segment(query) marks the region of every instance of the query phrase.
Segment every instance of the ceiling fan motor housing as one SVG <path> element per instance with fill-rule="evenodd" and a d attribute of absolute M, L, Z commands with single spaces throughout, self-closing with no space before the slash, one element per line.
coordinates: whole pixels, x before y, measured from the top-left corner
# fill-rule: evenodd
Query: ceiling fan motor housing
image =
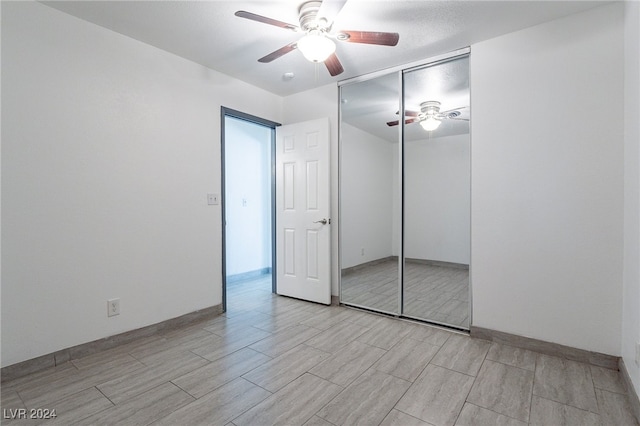
<path fill-rule="evenodd" d="M 441 103 L 438 101 L 425 101 L 420 104 L 420 108 L 422 113 L 426 115 L 435 115 L 439 113 Z"/>
<path fill-rule="evenodd" d="M 323 31 L 327 31 L 327 21 L 324 19 L 318 19 L 317 16 L 321 6 L 322 1 L 309 1 L 304 3 L 300 6 L 299 13 L 299 18 L 300 26 L 303 31 L 307 32 L 315 29 Z"/>

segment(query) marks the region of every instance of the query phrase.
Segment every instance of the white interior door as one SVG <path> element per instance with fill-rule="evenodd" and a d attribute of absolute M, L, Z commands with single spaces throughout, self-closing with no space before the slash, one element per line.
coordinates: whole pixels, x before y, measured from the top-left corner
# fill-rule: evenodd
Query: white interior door
<path fill-rule="evenodd" d="M 276 128 L 276 219 L 277 293 L 283 295 L 325 304 L 331 304 L 330 259 L 330 230 L 329 123 L 328 118 L 287 125 Z"/>

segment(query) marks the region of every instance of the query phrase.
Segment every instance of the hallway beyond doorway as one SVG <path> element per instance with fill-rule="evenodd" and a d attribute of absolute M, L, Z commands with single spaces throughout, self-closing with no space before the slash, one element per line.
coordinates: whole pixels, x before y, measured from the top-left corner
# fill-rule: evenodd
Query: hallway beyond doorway
<path fill-rule="evenodd" d="M 274 236 L 275 218 L 274 162 L 275 158 L 275 127 L 279 124 L 223 107 L 221 111 L 223 125 L 221 130 L 223 236 L 223 309 L 227 310 L 227 297 L 230 293 L 226 287 L 255 278 L 270 279 L 271 292 L 275 291 L 275 282 L 271 279 L 275 268 L 275 240 Z"/>

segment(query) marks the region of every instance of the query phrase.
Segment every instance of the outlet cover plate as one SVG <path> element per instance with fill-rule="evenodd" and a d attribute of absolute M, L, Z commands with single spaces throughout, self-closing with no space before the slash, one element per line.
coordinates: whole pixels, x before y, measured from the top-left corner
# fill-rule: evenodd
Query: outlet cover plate
<path fill-rule="evenodd" d="M 207 204 L 210 205 L 218 205 L 219 203 L 219 195 L 216 193 L 211 193 L 207 194 Z"/>
<path fill-rule="evenodd" d="M 108 311 L 107 313 L 108 317 L 110 317 L 115 316 L 120 314 L 120 301 L 119 297 L 114 299 L 109 299 L 107 302 L 107 307 Z"/>

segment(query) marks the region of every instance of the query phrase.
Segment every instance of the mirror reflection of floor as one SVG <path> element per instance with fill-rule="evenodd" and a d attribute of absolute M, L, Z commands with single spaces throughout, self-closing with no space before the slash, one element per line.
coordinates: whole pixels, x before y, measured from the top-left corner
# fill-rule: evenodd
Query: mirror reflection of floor
<path fill-rule="evenodd" d="M 456 266 L 437 265 L 416 261 L 406 260 L 404 276 L 404 316 L 469 329 L 469 269 Z M 343 271 L 341 283 L 342 288 L 341 302 L 369 308 L 389 313 L 396 313 L 398 309 L 398 261 L 391 258 L 383 261 L 371 263 Z"/>

